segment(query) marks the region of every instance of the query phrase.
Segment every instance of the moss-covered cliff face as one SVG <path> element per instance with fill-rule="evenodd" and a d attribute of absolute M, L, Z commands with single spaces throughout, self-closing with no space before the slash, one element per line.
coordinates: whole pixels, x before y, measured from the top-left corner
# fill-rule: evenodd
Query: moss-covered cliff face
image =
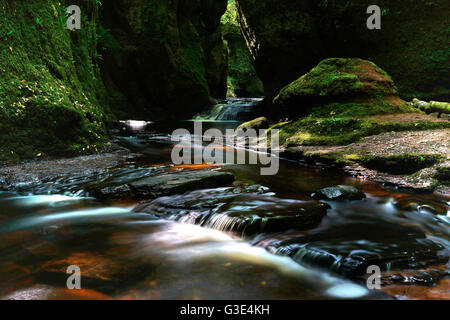
<path fill-rule="evenodd" d="M 226 10 L 227 0 L 205 0 L 124 0 L 110 1 L 86 0 L 40 0 L 18 1 L 0 0 L 0 159 L 15 159 L 49 155 L 70 155 L 95 150 L 108 140 L 107 122 L 119 118 L 182 119 L 196 113 L 217 98 L 224 98 L 227 90 L 227 54 L 220 27 L 220 18 Z M 82 17 L 81 30 L 69 31 L 66 27 L 67 15 L 66 10 L 68 5 L 78 5 L 81 9 Z"/>
<path fill-rule="evenodd" d="M 307 72 L 320 61 L 328 57 L 358 57 L 371 60 L 391 75 L 398 87 L 402 97 L 407 98 L 415 97 L 448 99 L 450 95 L 449 70 L 449 45 L 450 29 L 448 25 L 448 15 L 450 4 L 448 0 L 427 1 L 423 0 L 407 0 L 403 1 L 381 0 L 376 3 L 382 8 L 382 30 L 370 30 L 365 26 L 369 15 L 365 12 L 374 1 L 366 0 L 322 0 L 318 1 L 296 0 L 237 0 L 242 28 L 253 57 L 257 71 L 264 84 L 267 96 L 272 97 L 283 87 Z"/>
<path fill-rule="evenodd" d="M 125 94 L 134 109 L 127 107 L 121 112 L 149 116 L 153 119 L 173 118 L 180 119 L 193 115 L 212 102 L 212 98 L 224 98 L 227 90 L 226 80 L 227 74 L 227 56 L 220 28 L 220 18 L 226 12 L 227 0 L 147 0 L 116 0 L 103 3 L 102 22 L 118 42 L 119 49 L 111 54 L 105 54 L 104 79 Z"/>
<path fill-rule="evenodd" d="M 262 96 L 264 92 L 263 84 L 257 75 L 250 54 L 240 28 L 235 0 L 228 0 L 228 7 L 226 12 L 221 19 L 222 31 L 225 43 L 228 50 L 229 69 L 228 72 L 228 96 L 237 97 L 253 97 Z"/>
<path fill-rule="evenodd" d="M 99 40 L 96 36 L 98 7 L 94 1 L 70 1 L 70 4 L 77 4 L 84 7 L 83 14 L 83 28 L 75 32 L 71 32 L 65 28 L 67 1 L 45 0 L 13 1 L 0 0 L 0 159 L 11 159 L 48 154 L 72 154 L 95 149 L 105 141 L 107 134 L 105 124 L 110 117 L 107 94 L 100 77 L 97 65 L 99 57 L 96 48 Z"/>

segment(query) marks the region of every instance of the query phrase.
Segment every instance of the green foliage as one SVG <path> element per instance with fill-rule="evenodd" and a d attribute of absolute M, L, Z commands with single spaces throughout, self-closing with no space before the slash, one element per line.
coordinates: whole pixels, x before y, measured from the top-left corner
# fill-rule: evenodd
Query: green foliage
<path fill-rule="evenodd" d="M 39 154 L 66 155 L 93 151 L 102 145 L 107 139 L 106 121 L 111 117 L 108 105 L 108 96 L 100 77 L 97 62 L 97 46 L 96 21 L 98 1 L 88 1 L 89 8 L 86 12 L 82 30 L 71 32 L 65 28 L 66 15 L 65 11 L 67 3 L 60 3 L 56 1 L 41 1 L 33 0 L 24 2 L 0 0 L 0 18 L 3 22 L 0 26 L 0 34 L 5 34 L 0 39 L 0 159 L 30 158 Z"/>
<path fill-rule="evenodd" d="M 329 58 L 322 61 L 308 73 L 302 76 L 281 89 L 278 95 L 274 100 L 275 104 L 293 107 L 301 102 L 311 105 L 339 99 L 352 102 L 356 99 L 369 98 L 380 100 L 384 97 L 396 95 L 396 88 L 392 80 L 389 75 L 373 63 L 369 61 L 355 58 L 351 59 L 337 58 Z"/>
<path fill-rule="evenodd" d="M 450 184 L 450 167 L 438 167 L 434 176 L 434 177 L 440 184 L 449 186 Z"/>

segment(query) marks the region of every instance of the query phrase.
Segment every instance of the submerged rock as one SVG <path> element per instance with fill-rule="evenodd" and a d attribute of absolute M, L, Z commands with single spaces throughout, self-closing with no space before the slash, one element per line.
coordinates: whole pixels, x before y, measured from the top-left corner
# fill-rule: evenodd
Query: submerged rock
<path fill-rule="evenodd" d="M 427 238 L 425 234 L 416 227 L 406 226 L 381 220 L 364 221 L 360 219 L 358 221 L 327 227 L 307 235 L 299 235 L 291 234 L 276 240 L 262 240 L 261 244 L 270 243 L 264 246 L 270 251 L 277 254 L 290 256 L 298 262 L 316 265 L 346 276 L 353 277 L 365 275 L 369 266 L 374 265 L 379 266 L 382 271 L 390 270 L 415 269 L 446 263 L 449 259 L 448 255 L 440 255 L 439 251 L 445 248 L 441 245 Z"/>
<path fill-rule="evenodd" d="M 324 188 L 313 194 L 312 195 L 313 199 L 322 200 L 339 201 L 360 200 L 366 198 L 366 195 L 355 187 L 346 185 L 340 185 L 331 187 Z"/>
<path fill-rule="evenodd" d="M 405 197 L 394 202 L 395 207 L 400 210 L 407 211 L 416 211 L 420 213 L 428 213 L 440 215 L 447 215 L 449 208 L 446 204 L 441 201 L 435 201 L 431 200 L 423 201 L 425 200 L 420 200 L 414 197 Z"/>
<path fill-rule="evenodd" d="M 233 232 L 248 236 L 261 233 L 267 233 L 283 231 L 290 229 L 309 229 L 318 225 L 326 214 L 329 205 L 315 201 L 303 201 L 277 198 L 272 194 L 251 193 L 251 189 L 246 190 L 230 188 L 217 189 L 196 191 L 182 195 L 159 198 L 149 203 L 142 203 L 134 211 L 150 213 L 162 218 L 194 224 L 219 230 Z"/>

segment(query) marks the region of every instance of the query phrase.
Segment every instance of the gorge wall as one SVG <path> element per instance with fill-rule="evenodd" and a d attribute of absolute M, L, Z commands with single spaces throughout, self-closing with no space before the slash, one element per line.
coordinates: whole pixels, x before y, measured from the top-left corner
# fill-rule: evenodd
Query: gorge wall
<path fill-rule="evenodd" d="M 227 55 L 220 28 L 220 19 L 226 9 L 227 0 L 121 0 L 111 1 L 85 0 L 37 0 L 21 1 L 0 0 L 0 160 L 40 157 L 47 155 L 69 155 L 90 152 L 99 148 L 108 140 L 108 123 L 118 118 L 175 119 L 184 119 L 202 110 L 205 106 L 214 102 L 213 98 L 224 98 L 227 90 Z M 81 30 L 69 31 L 66 27 L 67 15 L 66 10 L 69 5 L 78 5 L 81 9 Z"/>
<path fill-rule="evenodd" d="M 106 122 L 113 117 L 110 107 L 111 96 L 121 96 L 116 92 L 108 92 L 102 82 L 98 66 L 99 58 L 97 47 L 101 40 L 97 36 L 98 7 L 93 1 L 78 1 L 79 5 L 84 7 L 83 16 L 83 28 L 73 33 L 65 28 L 67 1 L 45 0 L 14 1 L 0 0 L 0 160 L 35 157 L 47 154 L 63 155 L 94 150 L 107 140 Z"/>
<path fill-rule="evenodd" d="M 153 120 L 160 119 L 182 119 L 191 116 L 213 102 L 213 98 L 225 98 L 227 87 L 226 83 L 227 71 L 227 53 L 222 38 L 220 27 L 220 18 L 226 12 L 227 0 L 153 0 L 149 1 L 137 0 L 116 0 L 103 3 L 102 22 L 117 41 L 117 49 L 106 54 L 103 66 L 104 76 L 107 82 L 112 84 L 125 94 L 130 104 L 122 113 L 129 114 L 131 105 L 133 114 L 150 116 Z"/>
<path fill-rule="evenodd" d="M 371 60 L 391 75 L 403 98 L 417 97 L 422 98 L 448 99 L 450 95 L 449 71 L 450 67 L 449 46 L 450 29 L 448 25 L 448 14 L 450 7 L 450 2 L 446 0 L 427 1 L 421 0 L 380 0 L 375 2 L 382 10 L 382 30 L 369 30 L 365 25 L 369 16 L 366 12 L 367 8 L 375 3 L 369 0 L 263 0 L 237 0 L 241 25 L 258 73 L 264 84 L 266 96 L 273 97 L 284 86 L 306 73 L 323 59 L 331 57 L 356 57 Z"/>

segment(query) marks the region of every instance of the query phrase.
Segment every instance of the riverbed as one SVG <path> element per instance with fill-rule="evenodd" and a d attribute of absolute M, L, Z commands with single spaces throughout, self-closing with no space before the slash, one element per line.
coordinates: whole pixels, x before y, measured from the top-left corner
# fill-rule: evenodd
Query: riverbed
<path fill-rule="evenodd" d="M 364 299 L 427 298 L 423 296 L 403 296 L 399 294 L 388 294 L 389 290 L 369 290 L 366 285 L 366 264 L 375 263 L 383 270 L 384 289 L 404 285 L 439 289 L 439 297 L 450 298 L 447 279 L 450 274 L 450 236 L 449 199 L 436 195 L 400 190 L 376 183 L 356 179 L 330 169 L 307 167 L 282 159 L 276 176 L 260 176 L 260 165 L 226 165 L 218 167 L 172 166 L 170 155 L 173 144 L 169 135 L 175 127 L 193 125 L 187 122 L 183 124 L 146 123 L 133 127 L 128 123 L 126 130 L 117 132 L 116 143 L 122 146 L 121 162 L 111 161 L 102 172 L 89 171 L 88 177 L 72 176 L 66 173 L 38 181 L 23 183 L 15 189 L 1 191 L 0 199 L 0 298 L 5 299 Z M 93 179 L 102 179 L 115 168 L 136 175 L 149 168 L 171 171 L 216 170 L 233 173 L 235 181 L 226 186 L 193 190 L 180 194 L 171 194 L 151 200 L 129 198 L 101 200 L 86 191 L 85 186 Z M 326 215 L 317 226 L 306 229 L 293 227 L 272 231 L 246 233 L 230 224 L 226 217 L 219 223 L 198 223 L 198 219 L 185 218 L 199 212 L 211 210 L 226 216 L 232 211 L 247 212 L 265 210 L 271 213 L 281 212 L 293 204 L 311 201 L 311 194 L 322 188 L 350 184 L 366 194 L 366 199 L 351 201 L 321 201 L 329 205 Z M 80 266 L 82 290 L 67 290 L 67 266 Z M 240 123 L 235 121 L 209 122 L 209 127 L 234 128 Z M 149 210 L 136 210 L 141 202 L 150 203 Z"/>

